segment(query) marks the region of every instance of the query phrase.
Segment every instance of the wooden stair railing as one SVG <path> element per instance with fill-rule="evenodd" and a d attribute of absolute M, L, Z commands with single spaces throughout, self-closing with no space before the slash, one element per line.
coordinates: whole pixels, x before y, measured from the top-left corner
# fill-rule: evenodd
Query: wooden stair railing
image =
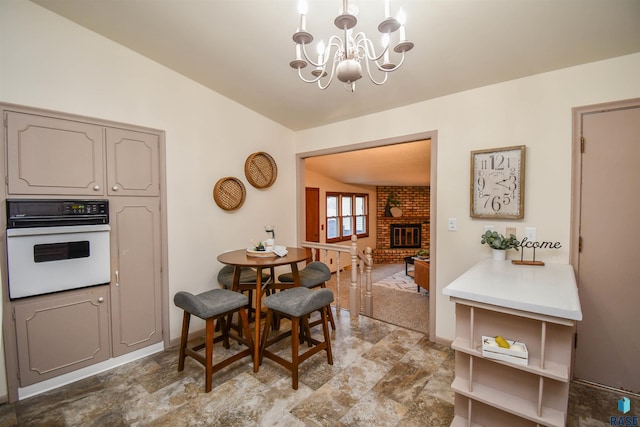
<path fill-rule="evenodd" d="M 364 296 L 364 315 L 371 315 L 372 311 L 371 290 L 371 267 L 373 263 L 373 259 L 371 253 L 371 248 L 367 247 L 362 254 L 358 253 L 357 244 L 357 237 L 353 234 L 350 246 L 334 244 L 325 244 L 313 242 L 302 242 L 301 246 L 305 248 L 311 249 L 311 253 L 312 261 L 320 261 L 328 264 L 329 255 L 332 251 L 336 253 L 336 293 L 335 298 L 336 314 L 340 316 L 341 305 L 340 296 L 340 277 L 341 273 L 340 256 L 343 252 L 350 255 L 351 263 L 351 278 L 349 292 L 349 310 L 351 318 L 360 315 L 363 306 L 362 301 Z M 366 275 L 362 272 L 367 271 Z M 357 277 L 360 272 L 360 278 Z"/>

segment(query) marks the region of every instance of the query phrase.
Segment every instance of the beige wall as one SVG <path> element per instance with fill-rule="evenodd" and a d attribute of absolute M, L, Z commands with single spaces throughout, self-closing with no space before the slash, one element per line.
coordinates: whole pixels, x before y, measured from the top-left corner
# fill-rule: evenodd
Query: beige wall
<path fill-rule="evenodd" d="M 478 260 L 489 256 L 488 249 L 478 243 L 485 221 L 468 218 L 469 150 L 522 144 L 527 145 L 526 216 L 521 222 L 490 222 L 503 232 L 506 225 L 515 225 L 520 236 L 526 225 L 538 227 L 538 239 L 560 241 L 564 247 L 558 252 L 538 253 L 546 261 L 568 262 L 570 201 L 571 107 L 640 96 L 640 53 L 494 85 L 298 133 L 293 132 L 117 44 L 27 1 L 0 1 L 0 101 L 40 107 L 142 125 L 166 130 L 170 296 L 180 289 L 199 291 L 214 285 L 219 266 L 214 257 L 222 251 L 242 247 L 264 235 L 262 224 L 275 224 L 278 242 L 296 244 L 296 154 L 437 130 L 438 199 L 431 204 L 437 212 L 437 278 L 433 290 L 438 298 L 436 336 L 445 339 L 454 338 L 453 306 L 441 296 L 442 288 Z M 268 151 L 278 163 L 278 181 L 269 190 L 257 190 L 246 183 L 243 174 L 244 159 L 254 151 Z M 211 189 L 219 177 L 239 176 L 247 186 L 247 202 L 238 212 L 229 213 L 217 208 L 211 196 Z M 179 336 L 179 312 L 171 307 L 171 338 Z M 458 218 L 458 232 L 446 232 L 446 218 Z"/>
<path fill-rule="evenodd" d="M 210 90 L 136 53 L 85 29 L 28 1 L 0 1 L 0 101 L 56 110 L 166 130 L 169 281 L 171 299 L 178 290 L 202 291 L 217 285 L 216 274 L 221 265 L 215 260 L 218 254 L 227 250 L 248 247 L 250 239 L 258 240 L 267 237 L 262 225 L 274 223 L 278 242 L 295 244 L 295 186 L 293 132 Z M 278 165 L 278 179 L 271 188 L 261 191 L 250 186 L 244 176 L 244 160 L 256 150 L 271 153 Z M 245 205 L 234 213 L 221 210 L 212 199 L 212 189 L 218 178 L 232 175 L 243 180 L 248 191 Z M 170 338 L 180 337 L 181 313 L 170 303 Z"/>
<path fill-rule="evenodd" d="M 454 336 L 454 307 L 442 294 L 443 288 L 479 260 L 490 256 L 488 248 L 479 243 L 484 224 L 491 224 L 504 234 L 506 226 L 515 226 L 519 237 L 523 237 L 525 227 L 536 226 L 538 240 L 559 241 L 563 245 L 560 251 L 537 251 L 537 258 L 549 262 L 567 263 L 569 259 L 571 169 L 571 107 L 630 98 L 640 97 L 640 54 L 634 54 L 476 89 L 364 117 L 296 133 L 296 146 L 299 153 L 369 142 L 429 131 L 437 131 L 437 200 L 432 200 L 432 209 L 436 210 L 438 223 L 434 225 L 437 235 L 436 248 L 436 284 L 432 288 L 437 300 L 436 337 L 450 341 Z M 525 219 L 517 221 L 492 221 L 469 218 L 469 159 L 471 150 L 511 145 L 527 145 Z M 457 218 L 457 232 L 447 232 L 447 218 Z"/>

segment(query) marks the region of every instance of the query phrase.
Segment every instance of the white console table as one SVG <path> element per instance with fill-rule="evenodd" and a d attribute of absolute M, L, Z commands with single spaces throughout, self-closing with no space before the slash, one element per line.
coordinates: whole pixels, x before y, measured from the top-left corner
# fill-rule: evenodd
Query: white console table
<path fill-rule="evenodd" d="M 544 266 L 513 265 L 510 261 L 496 261 L 489 259 L 480 262 L 442 290 L 456 305 L 456 336 L 452 346 L 456 353 L 455 377 L 452 387 L 455 393 L 455 416 L 451 426 L 564 426 L 566 422 L 572 355 L 576 321 L 582 320 L 582 315 L 573 266 L 563 264 L 548 264 Z M 500 335 L 526 344 L 529 356 L 527 366 L 482 357 L 482 335 L 487 336 Z"/>

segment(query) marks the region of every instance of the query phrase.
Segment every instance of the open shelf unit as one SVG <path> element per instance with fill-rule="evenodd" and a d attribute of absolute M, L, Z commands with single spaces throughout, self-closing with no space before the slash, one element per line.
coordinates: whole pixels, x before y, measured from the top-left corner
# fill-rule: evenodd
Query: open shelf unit
<path fill-rule="evenodd" d="M 571 363 L 575 324 L 573 320 L 538 314 L 452 297 L 456 305 L 456 337 L 451 347 L 456 351 L 455 379 L 451 387 L 456 394 L 455 416 L 452 426 L 473 426 L 477 425 L 506 426 L 564 426 L 566 421 Z M 529 352 L 528 365 L 521 365 L 482 357 L 482 335 L 489 336 L 500 335 L 526 344 Z"/>

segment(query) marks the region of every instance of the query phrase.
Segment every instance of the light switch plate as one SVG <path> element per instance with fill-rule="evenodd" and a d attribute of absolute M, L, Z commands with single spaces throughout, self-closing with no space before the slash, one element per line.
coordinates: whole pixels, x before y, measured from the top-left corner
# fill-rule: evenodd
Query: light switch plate
<path fill-rule="evenodd" d="M 537 238 L 536 236 L 537 232 L 536 227 L 527 227 L 525 233 L 525 235 L 528 241 L 534 242 L 538 241 L 536 240 Z"/>

